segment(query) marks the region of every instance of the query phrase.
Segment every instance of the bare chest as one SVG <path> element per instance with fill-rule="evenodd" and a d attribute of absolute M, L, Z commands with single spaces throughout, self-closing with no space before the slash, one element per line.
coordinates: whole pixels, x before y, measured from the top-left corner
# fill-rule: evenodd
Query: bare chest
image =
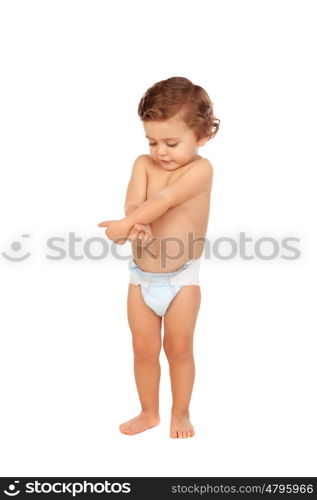
<path fill-rule="evenodd" d="M 179 234 L 182 230 L 195 229 L 200 233 L 205 231 L 209 212 L 210 196 L 211 186 L 206 186 L 206 190 L 176 206 L 171 208 L 159 218 L 150 224 L 157 232 L 162 234 L 166 231 L 173 232 L 177 231 Z M 171 183 L 176 182 L 179 177 L 189 169 L 191 165 L 182 167 L 173 171 L 167 171 L 152 163 L 150 158 L 149 164 L 147 170 L 147 200 L 162 190 Z"/>
<path fill-rule="evenodd" d="M 156 172 L 150 172 L 147 178 L 147 189 L 146 193 L 147 199 L 149 199 L 162 190 L 167 186 L 178 179 L 180 175 L 175 172 L 170 173 L 167 175 L 164 173 L 163 175 Z"/>
<path fill-rule="evenodd" d="M 190 166 L 190 165 L 179 168 L 173 171 L 167 171 L 160 167 L 155 165 L 150 158 L 147 168 L 147 188 L 146 195 L 148 199 L 152 197 L 167 186 L 172 183 L 176 181 L 182 174 L 186 172 Z"/>

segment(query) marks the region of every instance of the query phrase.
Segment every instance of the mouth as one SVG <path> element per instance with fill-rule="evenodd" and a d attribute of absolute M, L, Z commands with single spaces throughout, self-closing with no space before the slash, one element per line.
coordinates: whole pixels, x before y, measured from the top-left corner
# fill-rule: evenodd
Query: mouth
<path fill-rule="evenodd" d="M 171 161 L 160 160 L 161 162 L 166 164 L 171 163 Z"/>

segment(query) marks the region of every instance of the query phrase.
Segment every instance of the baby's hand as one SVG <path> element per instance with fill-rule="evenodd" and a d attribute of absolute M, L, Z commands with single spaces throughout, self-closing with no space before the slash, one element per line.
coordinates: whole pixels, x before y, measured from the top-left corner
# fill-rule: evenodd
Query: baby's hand
<path fill-rule="evenodd" d="M 107 227 L 105 233 L 107 237 L 115 243 L 121 245 L 125 243 L 126 239 L 128 239 L 129 231 L 130 233 L 131 224 L 128 225 L 125 218 L 118 220 L 112 220 L 104 221 L 98 224 L 99 227 Z"/>
<path fill-rule="evenodd" d="M 136 238 L 141 246 L 145 246 L 150 240 L 153 236 L 150 224 L 145 225 L 136 223 L 133 227 L 128 237 L 129 240 L 134 241 Z"/>

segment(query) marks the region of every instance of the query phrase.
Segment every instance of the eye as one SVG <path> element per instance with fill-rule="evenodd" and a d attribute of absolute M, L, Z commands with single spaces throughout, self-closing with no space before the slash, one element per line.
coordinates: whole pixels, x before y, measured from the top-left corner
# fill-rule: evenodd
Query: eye
<path fill-rule="evenodd" d="M 177 142 L 176 144 L 167 144 L 168 147 L 176 147 L 177 146 Z M 153 143 L 149 143 L 149 146 L 154 146 L 157 144 Z"/>

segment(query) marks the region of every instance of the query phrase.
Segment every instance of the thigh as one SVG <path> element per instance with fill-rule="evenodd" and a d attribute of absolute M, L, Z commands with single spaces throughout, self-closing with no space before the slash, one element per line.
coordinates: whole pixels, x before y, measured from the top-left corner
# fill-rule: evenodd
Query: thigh
<path fill-rule="evenodd" d="M 149 351 L 157 350 L 159 353 L 161 346 L 161 332 L 162 318 L 154 313 L 152 309 L 148 307 L 143 298 L 140 286 L 131 284 L 129 284 L 127 303 L 128 321 L 132 335 L 134 349 Z"/>
<path fill-rule="evenodd" d="M 184 344 L 192 342 L 193 335 L 201 301 L 201 293 L 199 285 L 189 285 L 182 287 L 170 304 L 164 317 L 164 343 L 167 344 L 171 342 L 176 343 Z"/>

